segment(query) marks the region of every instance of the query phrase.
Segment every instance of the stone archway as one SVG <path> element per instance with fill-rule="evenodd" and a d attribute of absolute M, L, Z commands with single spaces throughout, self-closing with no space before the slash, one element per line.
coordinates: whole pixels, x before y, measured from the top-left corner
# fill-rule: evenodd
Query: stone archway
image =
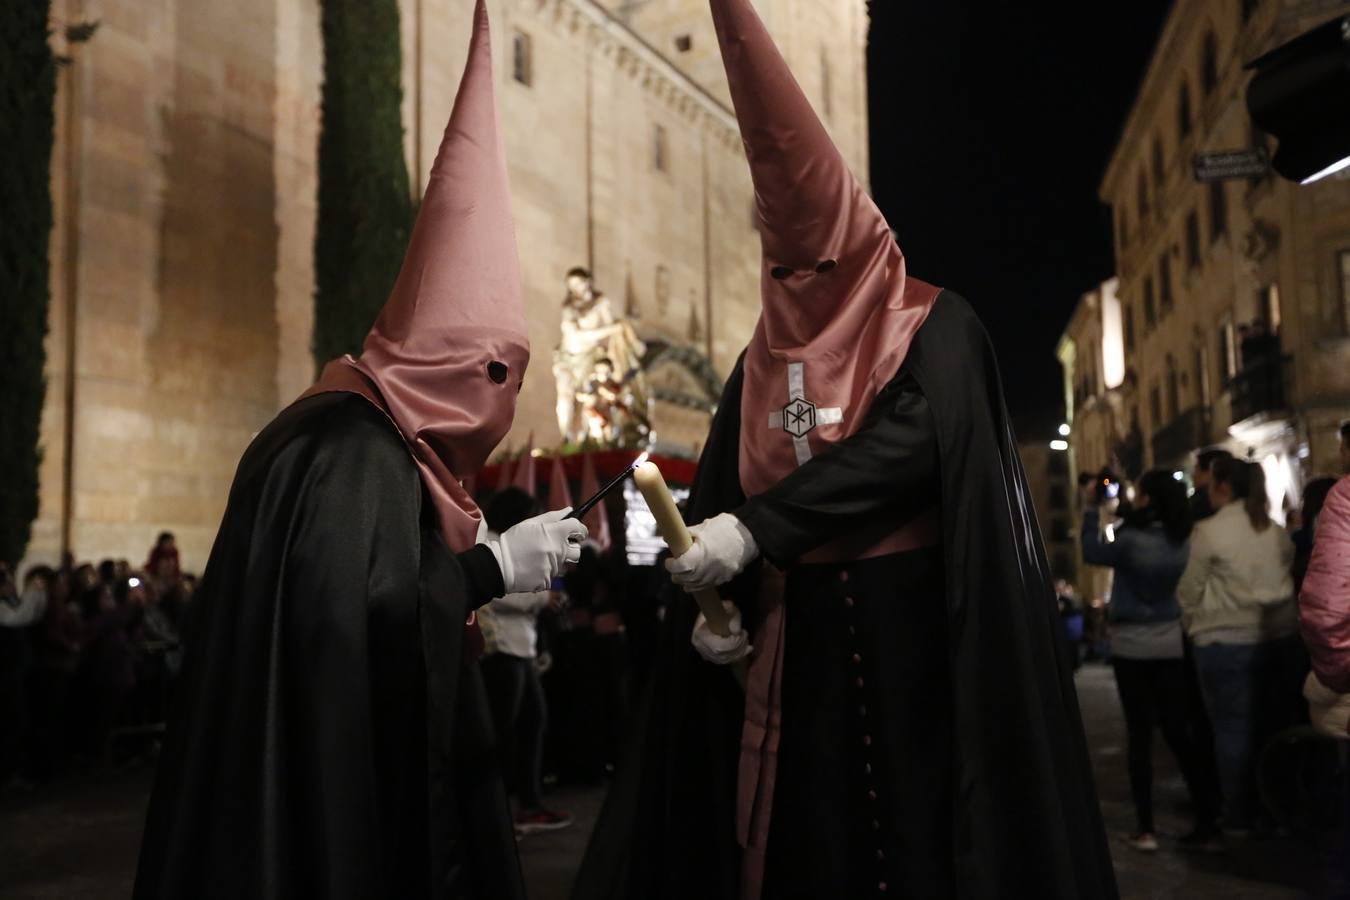
<path fill-rule="evenodd" d="M 650 340 L 643 362 L 650 393 L 652 426 L 656 436 L 652 449 L 664 455 L 693 458 L 700 452 L 723 388 L 723 383 L 709 359 L 697 349 L 691 346 Z"/>

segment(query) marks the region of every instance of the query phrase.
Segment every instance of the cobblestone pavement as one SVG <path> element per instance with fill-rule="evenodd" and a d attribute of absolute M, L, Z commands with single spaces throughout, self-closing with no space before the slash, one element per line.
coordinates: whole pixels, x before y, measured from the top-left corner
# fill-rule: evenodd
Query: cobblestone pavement
<path fill-rule="evenodd" d="M 1188 828 L 1184 790 L 1169 754 L 1161 748 L 1156 755 L 1156 806 L 1163 848 L 1156 854 L 1139 854 L 1122 842 L 1133 822 L 1125 771 L 1123 726 L 1109 668 L 1088 665 L 1079 675 L 1079 692 L 1123 898 L 1215 898 L 1255 900 L 1329 896 L 1326 856 L 1307 842 L 1288 839 L 1234 841 L 1222 855 L 1188 855 L 1173 849 L 1174 838 Z M 142 820 L 151 773 L 146 767 L 120 773 L 92 772 L 26 794 L 9 793 L 0 798 L 0 897 L 12 900 L 78 900 L 128 897 L 130 893 Z M 563 900 L 603 795 L 600 789 L 558 789 L 549 801 L 575 814 L 578 824 L 564 832 L 526 837 L 519 846 L 532 900 Z"/>

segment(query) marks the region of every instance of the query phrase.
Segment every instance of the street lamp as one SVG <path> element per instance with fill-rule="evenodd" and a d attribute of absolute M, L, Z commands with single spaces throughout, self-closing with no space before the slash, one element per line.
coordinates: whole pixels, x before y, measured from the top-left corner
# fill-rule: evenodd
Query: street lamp
<path fill-rule="evenodd" d="M 1317 27 L 1246 65 L 1257 72 L 1247 88 L 1247 106 L 1253 120 L 1264 131 L 1277 137 L 1279 145 L 1270 165 L 1283 177 L 1307 185 L 1350 167 L 1350 76 L 1350 15 L 1345 15 Z"/>
<path fill-rule="evenodd" d="M 1061 424 L 1059 427 L 1059 434 L 1064 437 L 1068 437 L 1070 435 L 1071 431 L 1070 425 L 1066 424 Z"/>
<path fill-rule="evenodd" d="M 1060 439 L 1050 441 L 1050 449 L 1057 451 L 1064 451 L 1068 449 L 1069 445 L 1067 441 Z"/>

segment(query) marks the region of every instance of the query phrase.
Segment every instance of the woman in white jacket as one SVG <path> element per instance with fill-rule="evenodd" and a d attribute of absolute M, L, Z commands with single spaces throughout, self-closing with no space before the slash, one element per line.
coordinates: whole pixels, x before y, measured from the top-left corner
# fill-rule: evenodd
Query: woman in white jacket
<path fill-rule="evenodd" d="M 1215 751 L 1225 796 L 1225 829 L 1242 832 L 1257 824 L 1256 762 L 1267 739 L 1296 721 L 1301 703 L 1301 682 L 1307 664 L 1298 635 L 1298 615 L 1291 572 L 1295 546 L 1286 531 L 1271 520 L 1263 470 L 1256 464 L 1229 458 L 1215 463 L 1209 492 L 1217 514 L 1197 525 L 1192 535 L 1189 561 L 1177 590 L 1185 628 L 1194 641 L 1200 679 L 1213 724 Z"/>

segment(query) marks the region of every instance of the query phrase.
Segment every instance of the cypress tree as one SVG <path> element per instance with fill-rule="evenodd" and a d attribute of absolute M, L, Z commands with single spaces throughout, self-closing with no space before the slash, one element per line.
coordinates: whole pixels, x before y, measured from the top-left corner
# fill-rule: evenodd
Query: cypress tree
<path fill-rule="evenodd" d="M 0 168 L 0 508 L 0 560 L 16 566 L 25 553 L 38 507 L 39 429 L 45 393 L 45 346 L 50 301 L 48 248 L 53 219 L 49 172 L 54 140 L 54 110 L 57 62 L 49 44 L 49 0 L 23 0 L 5 4 L 0 17 L 0 133 L 3 137 L 5 163 Z"/>
<path fill-rule="evenodd" d="M 318 365 L 347 352 L 356 353 L 395 282 L 410 234 L 414 214 L 403 148 L 400 33 L 397 0 L 321 0 L 321 20 L 324 49 L 324 76 L 322 88 L 322 120 L 318 151 L 318 206 L 315 245 L 315 316 L 313 350 Z"/>

